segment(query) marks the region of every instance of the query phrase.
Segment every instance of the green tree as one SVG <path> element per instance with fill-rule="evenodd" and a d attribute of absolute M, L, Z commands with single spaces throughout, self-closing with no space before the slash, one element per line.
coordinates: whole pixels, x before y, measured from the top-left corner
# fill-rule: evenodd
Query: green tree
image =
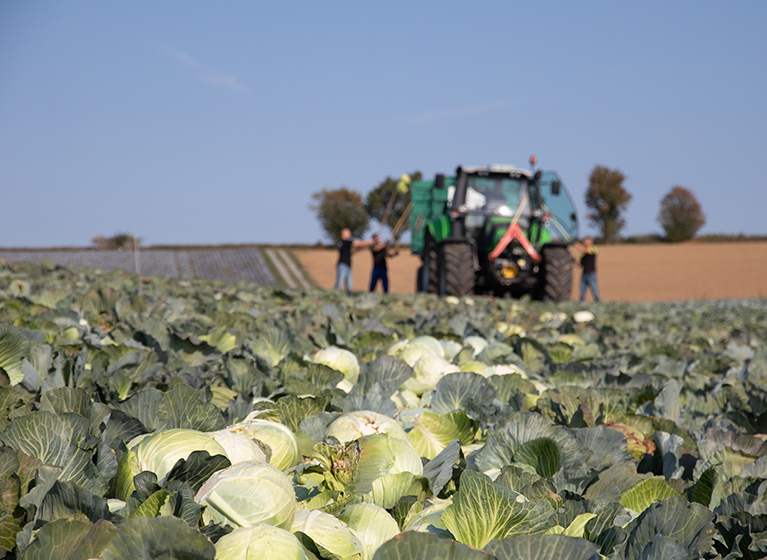
<path fill-rule="evenodd" d="M 607 242 L 614 242 L 625 225 L 625 220 L 622 216 L 632 198 L 631 194 L 627 192 L 623 186 L 625 175 L 619 170 L 596 165 L 589 176 L 589 186 L 586 192 L 585 201 L 587 207 L 592 210 L 587 215 L 591 224 L 601 230 L 601 237 Z"/>
<path fill-rule="evenodd" d="M 369 218 L 361 195 L 357 192 L 343 186 L 338 189 L 324 189 L 312 194 L 313 203 L 309 207 L 312 211 L 316 212 L 319 222 L 329 238 L 333 241 L 339 241 L 340 233 L 343 228 L 350 228 L 353 237 L 362 237 L 368 229 Z"/>
<path fill-rule="evenodd" d="M 366 195 L 365 207 L 369 215 L 381 224 L 383 220 L 388 206 L 391 200 L 392 205 L 384 225 L 393 229 L 401 217 L 410 202 L 410 192 L 402 193 L 398 193 L 393 197 L 394 193 L 397 192 L 397 185 L 400 179 L 387 176 L 385 180 L 380 183 Z M 416 171 L 410 174 L 411 181 L 420 181 L 422 177 L 421 171 Z"/>
<path fill-rule="evenodd" d="M 675 242 L 683 241 L 693 238 L 697 232 L 705 223 L 705 215 L 695 195 L 688 189 L 678 185 L 673 187 L 662 199 L 660 205 L 660 211 L 657 219 L 664 230 L 668 241 Z"/>

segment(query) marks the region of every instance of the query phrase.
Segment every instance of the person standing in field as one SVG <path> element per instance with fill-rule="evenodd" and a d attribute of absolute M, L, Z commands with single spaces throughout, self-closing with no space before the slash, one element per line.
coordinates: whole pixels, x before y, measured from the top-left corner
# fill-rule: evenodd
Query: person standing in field
<path fill-rule="evenodd" d="M 352 282 L 351 257 L 353 248 L 370 245 L 375 242 L 371 240 L 351 240 L 351 231 L 348 227 L 341 230 L 341 238 L 337 245 L 339 253 L 339 258 L 337 264 L 337 276 L 333 290 L 339 290 L 343 284 L 347 292 L 351 292 Z"/>
<path fill-rule="evenodd" d="M 390 252 L 387 242 L 381 242 L 379 234 L 374 234 L 371 248 L 373 259 L 373 264 L 369 291 L 374 292 L 379 281 L 382 281 L 383 292 L 388 294 L 388 282 L 387 257 L 396 255 L 399 251 Z"/>
<path fill-rule="evenodd" d="M 585 301 L 587 288 L 591 290 L 594 301 L 599 302 L 600 300 L 597 283 L 596 266 L 597 247 L 595 246 L 591 237 L 585 237 L 582 244 L 577 242 L 573 245 L 582 253 L 580 260 L 580 264 L 582 271 L 580 293 L 580 301 Z"/>

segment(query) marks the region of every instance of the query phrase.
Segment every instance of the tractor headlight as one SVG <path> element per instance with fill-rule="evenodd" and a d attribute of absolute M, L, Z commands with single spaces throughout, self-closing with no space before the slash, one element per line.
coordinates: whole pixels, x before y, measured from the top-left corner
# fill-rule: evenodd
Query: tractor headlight
<path fill-rule="evenodd" d="M 502 277 L 505 279 L 510 280 L 516 277 L 519 272 L 519 267 L 515 264 L 511 263 L 502 267 L 500 272 Z"/>

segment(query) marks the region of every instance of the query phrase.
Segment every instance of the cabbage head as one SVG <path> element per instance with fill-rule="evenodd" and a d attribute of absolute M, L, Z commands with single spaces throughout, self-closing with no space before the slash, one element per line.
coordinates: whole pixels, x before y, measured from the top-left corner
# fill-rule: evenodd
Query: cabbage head
<path fill-rule="evenodd" d="M 424 356 L 433 356 L 437 358 L 441 357 L 434 353 L 432 349 L 427 346 L 416 344 L 411 344 L 409 343 L 397 351 L 394 355 L 407 363 L 410 367 L 414 367 L 417 362 Z"/>
<path fill-rule="evenodd" d="M 258 418 L 259 411 L 253 411 L 242 421 L 226 428 L 228 431 L 246 436 L 260 446 L 267 448 L 270 454 L 268 462 L 279 469 L 284 471 L 298 464 L 301 460 L 298 442 L 292 431 L 286 426 L 278 422 Z"/>
<path fill-rule="evenodd" d="M 386 475 L 408 472 L 420 477 L 423 473 L 423 467 L 420 456 L 409 440 L 402 440 L 383 434 L 375 434 L 355 440 L 360 449 L 356 467 L 348 469 L 354 471 L 353 482 L 355 491 L 362 493 L 367 493 L 373 490 L 373 483 L 379 478 Z"/>
<path fill-rule="evenodd" d="M 370 503 L 357 503 L 345 507 L 339 517 L 346 525 L 357 532 L 364 541 L 369 557 L 372 558 L 378 548 L 384 543 L 400 533 L 398 525 L 394 519 L 385 509 Z"/>
<path fill-rule="evenodd" d="M 426 335 L 422 335 L 413 339 L 410 343 L 410 345 L 418 345 L 423 346 L 429 349 L 436 355 L 441 358 L 445 358 L 445 352 L 444 347 L 439 340 L 431 336 Z"/>
<path fill-rule="evenodd" d="M 441 378 L 450 373 L 460 372 L 459 367 L 431 353 L 427 353 L 420 357 L 413 367 L 414 376 L 408 379 L 403 383 L 402 388 L 409 390 L 420 396 L 429 391 L 434 389 Z"/>
<path fill-rule="evenodd" d="M 291 533 L 283 529 L 263 523 L 259 523 L 248 527 L 240 527 L 220 538 L 215 545 L 216 551 L 216 560 L 261 560 L 267 558 L 271 560 L 307 560 L 303 548 L 297 538 Z"/>
<path fill-rule="evenodd" d="M 260 523 L 264 523 L 285 529 L 290 528 L 297 509 L 297 504 L 292 483 L 288 476 L 270 464 L 260 461 L 248 461 L 226 468 L 212 475 L 195 496 L 195 502 L 205 506 L 202 516 L 205 524 L 210 522 L 227 524 L 236 527 L 245 527 Z"/>
<path fill-rule="evenodd" d="M 291 530 L 294 534 L 299 531 L 310 537 L 317 547 L 323 558 L 334 560 L 365 560 L 369 558 L 365 544 L 359 534 L 333 515 L 316 510 L 301 510 L 296 513 Z"/>
<path fill-rule="evenodd" d="M 345 390 L 349 390 L 357 383 L 360 371 L 359 363 L 356 356 L 348 350 L 339 348 L 335 346 L 330 346 L 315 353 L 311 361 L 315 363 L 324 365 L 344 374 L 344 380 L 338 385 Z"/>
<path fill-rule="evenodd" d="M 190 429 L 171 429 L 139 436 L 128 444 L 128 451 L 121 458 L 115 483 L 115 497 L 126 501 L 134 490 L 133 477 L 143 471 L 150 471 L 157 475 L 158 481 L 162 482 L 179 459 L 187 459 L 193 452 L 202 450 L 206 451 L 211 455 L 222 455 L 228 457 L 225 449 L 208 433 Z"/>
<path fill-rule="evenodd" d="M 232 465 L 245 461 L 254 460 L 266 461 L 266 454 L 262 448 L 255 442 L 243 434 L 237 433 L 225 428 L 220 430 L 209 433 L 221 446 L 225 451 Z"/>
<path fill-rule="evenodd" d="M 391 437 L 400 439 L 408 442 L 408 436 L 397 421 L 385 415 L 372 411 L 357 411 L 342 415 L 330 424 L 326 437 L 332 437 L 344 444 L 362 437 L 378 433 L 386 433 Z"/>
<path fill-rule="evenodd" d="M 468 336 L 464 338 L 464 345 L 469 347 L 472 349 L 473 357 L 475 357 L 481 353 L 489 344 L 488 340 L 480 336 Z"/>

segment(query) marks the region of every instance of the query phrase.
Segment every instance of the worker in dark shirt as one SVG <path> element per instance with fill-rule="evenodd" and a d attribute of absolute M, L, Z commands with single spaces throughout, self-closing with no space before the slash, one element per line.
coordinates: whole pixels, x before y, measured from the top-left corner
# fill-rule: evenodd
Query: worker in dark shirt
<path fill-rule="evenodd" d="M 388 284 L 387 257 L 397 255 L 398 251 L 391 251 L 386 242 L 382 242 L 378 234 L 374 234 L 373 239 L 373 243 L 371 248 L 373 259 L 373 265 L 369 291 L 374 292 L 379 280 L 382 282 L 383 292 L 388 294 Z"/>
<path fill-rule="evenodd" d="M 351 291 L 352 283 L 351 258 L 353 248 L 374 244 L 374 240 L 351 240 L 351 231 L 348 227 L 341 230 L 341 238 L 337 245 L 339 253 L 339 258 L 337 264 L 337 276 L 333 290 L 339 290 L 343 284 L 347 292 Z"/>
<path fill-rule="evenodd" d="M 577 242 L 573 245 L 582 253 L 580 260 L 580 265 L 582 270 L 580 294 L 580 301 L 585 301 L 587 287 L 591 290 L 594 301 L 599 302 L 600 300 L 597 283 L 596 268 L 596 263 L 597 247 L 595 246 L 591 237 L 586 237 L 581 244 Z"/>

